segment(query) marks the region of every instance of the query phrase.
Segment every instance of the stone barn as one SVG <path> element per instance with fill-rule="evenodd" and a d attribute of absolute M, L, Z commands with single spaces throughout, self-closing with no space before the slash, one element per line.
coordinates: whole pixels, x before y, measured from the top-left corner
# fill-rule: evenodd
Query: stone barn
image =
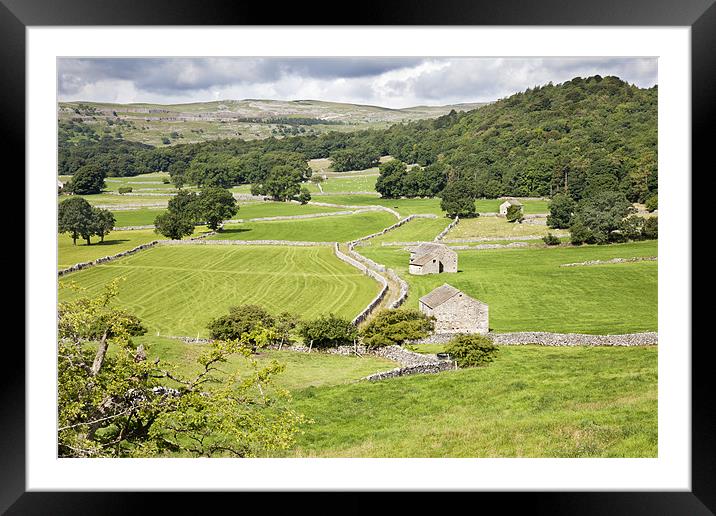
<path fill-rule="evenodd" d="M 424 243 L 411 250 L 409 266 L 409 273 L 416 275 L 436 274 L 446 272 L 457 272 L 458 260 L 457 253 L 453 251 L 443 244 L 431 243 Z"/>
<path fill-rule="evenodd" d="M 485 334 L 489 332 L 489 320 L 488 305 L 469 296 L 448 284 L 444 284 L 419 299 L 419 308 L 425 315 L 436 317 L 435 332 L 439 334 L 462 333 L 471 333 Z"/>
<path fill-rule="evenodd" d="M 518 206 L 522 212 L 523 208 L 523 204 L 519 201 L 515 199 L 508 199 L 501 204 L 500 203 L 499 212 L 500 215 L 506 216 L 508 210 L 510 206 Z"/>

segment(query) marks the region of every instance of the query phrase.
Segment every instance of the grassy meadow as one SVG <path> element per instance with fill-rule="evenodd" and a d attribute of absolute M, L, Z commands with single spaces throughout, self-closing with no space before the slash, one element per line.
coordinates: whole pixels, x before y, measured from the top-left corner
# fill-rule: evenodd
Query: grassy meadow
<path fill-rule="evenodd" d="M 124 258 L 64 276 L 60 280 L 60 286 L 72 282 L 94 294 L 114 278 L 127 278 L 121 283 L 117 304 L 135 314 L 149 327 L 149 334 L 207 336 L 206 325 L 210 320 L 225 313 L 230 306 L 249 303 L 262 305 L 271 312 L 293 311 L 307 318 L 330 312 L 353 319 L 379 292 L 379 284 L 349 265 L 338 260 L 329 246 L 313 247 L 251 246 L 161 246 Z M 86 293 L 60 288 L 60 301 Z"/>
<path fill-rule="evenodd" d="M 509 240 L 510 237 L 533 236 L 545 236 L 549 232 L 555 233 L 555 230 L 542 224 L 531 224 L 526 222 L 520 223 L 511 223 L 507 221 L 505 217 L 484 216 L 473 218 L 462 218 L 459 222 L 445 237 L 445 239 L 493 238 Z"/>
<path fill-rule="evenodd" d="M 418 276 L 408 274 L 409 251 L 400 247 L 365 247 L 360 249 L 363 255 L 392 268 L 409 283 L 410 289 L 406 307 L 417 308 L 419 298 L 444 283 L 448 283 L 489 305 L 490 328 L 498 332 L 525 331 L 538 331 L 612 334 L 657 330 L 657 262 L 653 261 L 573 267 L 559 267 L 563 264 L 620 257 L 657 256 L 657 241 L 641 242 L 603 246 L 469 250 L 458 251 L 458 273 Z"/>
<path fill-rule="evenodd" d="M 396 367 L 396 363 L 380 357 L 368 355 L 363 357 L 345 356 L 323 353 L 305 353 L 290 351 L 264 350 L 253 356 L 260 363 L 275 360 L 286 366 L 285 371 L 275 377 L 276 385 L 291 390 L 339 385 L 355 381 L 370 374 Z M 137 343 L 143 344 L 150 357 L 158 357 L 163 361 L 176 367 L 176 371 L 186 378 L 201 371 L 201 367 L 196 361 L 200 354 L 207 348 L 207 344 L 195 343 L 186 343 L 179 340 L 150 335 L 135 338 Z M 246 366 L 242 357 L 232 355 L 227 362 L 225 369 L 241 371 Z"/>
<path fill-rule="evenodd" d="M 453 221 L 446 217 L 439 217 L 437 218 L 415 218 L 399 227 L 384 234 L 369 240 L 366 245 L 380 245 L 384 242 L 402 242 L 425 241 L 431 241 Z"/>
<path fill-rule="evenodd" d="M 344 215 L 301 220 L 262 221 L 237 224 L 226 224 L 222 232 L 209 238 L 214 239 L 262 240 L 288 240 L 292 241 L 345 242 L 380 230 L 396 222 L 395 216 L 383 211 L 375 211 L 351 215 Z"/>
<path fill-rule="evenodd" d="M 502 346 L 494 363 L 486 367 L 444 372 L 436 375 L 415 375 L 378 382 L 364 382 L 328 387 L 309 387 L 293 392 L 296 409 L 316 422 L 306 427 L 289 456 L 302 457 L 657 457 L 657 351 L 655 347 L 621 348 L 588 347 L 558 348 L 535 346 Z"/>

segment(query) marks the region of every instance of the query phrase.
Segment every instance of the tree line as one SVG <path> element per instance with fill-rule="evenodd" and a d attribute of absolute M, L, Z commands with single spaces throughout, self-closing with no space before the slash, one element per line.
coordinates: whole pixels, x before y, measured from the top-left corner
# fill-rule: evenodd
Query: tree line
<path fill-rule="evenodd" d="M 643 202 L 657 192 L 657 87 L 642 89 L 614 77 L 597 77 L 577 78 L 558 85 L 549 84 L 532 88 L 468 112 L 452 112 L 438 118 L 394 125 L 389 128 L 256 140 L 226 139 L 161 148 L 109 138 L 78 143 L 60 139 L 60 174 L 74 174 L 82 165 L 97 164 L 104 167 L 108 176 L 125 176 L 154 171 L 169 171 L 175 181 L 192 183 L 219 182 L 232 185 L 252 183 L 264 180 L 271 168 L 263 163 L 281 156 L 284 163 L 305 175 L 304 161 L 316 158 L 331 158 L 336 171 L 368 168 L 377 164 L 379 156 L 390 155 L 404 163 L 421 165 L 379 182 L 379 192 L 386 197 L 436 195 L 448 182 L 463 181 L 476 197 L 523 196 L 549 196 L 559 192 L 565 192 L 576 201 L 600 191 L 622 191 L 631 202 Z"/>

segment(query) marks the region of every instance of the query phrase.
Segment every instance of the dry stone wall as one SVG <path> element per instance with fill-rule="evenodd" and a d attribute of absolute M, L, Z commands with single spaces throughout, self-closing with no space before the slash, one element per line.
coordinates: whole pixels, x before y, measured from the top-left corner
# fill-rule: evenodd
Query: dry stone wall
<path fill-rule="evenodd" d="M 159 242 L 164 245 L 270 245 L 293 246 L 299 247 L 318 246 L 332 246 L 334 242 L 293 241 L 279 240 L 200 240 L 197 236 L 197 240 L 163 240 Z"/>
<path fill-rule="evenodd" d="M 363 380 L 373 381 L 415 374 L 433 374 L 448 370 L 456 369 L 456 363 L 450 360 L 441 360 L 435 355 L 423 354 L 417 353 L 396 345 L 376 349 L 373 354 L 392 360 L 399 363 L 400 367 L 366 376 Z"/>
<path fill-rule="evenodd" d="M 455 227 L 459 222 L 459 218 L 457 215 L 454 220 L 442 231 L 435 237 L 434 241 L 437 242 L 441 241 L 453 227 Z"/>
<path fill-rule="evenodd" d="M 390 304 L 388 307 L 392 309 L 400 307 L 406 299 L 408 295 L 409 288 L 408 283 L 399 276 L 395 271 L 391 269 L 387 269 L 386 272 L 391 278 L 392 280 L 400 285 L 399 297 Z"/>
<path fill-rule="evenodd" d="M 388 284 L 386 279 L 382 276 L 357 260 L 347 255 L 340 251 L 337 243 L 334 243 L 334 253 L 339 259 L 360 270 L 377 281 L 381 284 L 381 289 L 377 296 L 353 319 L 352 324 L 357 325 L 364 321 L 380 303 L 386 294 L 388 289 Z"/>
<path fill-rule="evenodd" d="M 361 378 L 364 380 L 375 381 L 404 376 L 418 374 L 435 374 L 443 371 L 456 369 L 455 363 L 451 361 L 446 360 L 428 364 L 423 364 L 397 368 L 387 371 L 377 373 Z"/>
<path fill-rule="evenodd" d="M 143 244 L 129 250 L 118 253 L 114 255 L 102 257 L 89 262 L 82 262 L 58 271 L 58 278 L 66 274 L 87 268 L 96 265 L 104 263 L 133 254 L 142 250 L 156 246 L 161 241 L 156 240 L 145 244 Z"/>
<path fill-rule="evenodd" d="M 521 241 L 541 240 L 544 236 L 536 235 L 510 236 L 505 235 L 507 236 L 480 237 L 447 239 L 442 240 L 444 244 L 453 243 L 471 243 L 500 240 Z M 569 235 L 569 233 L 564 231 L 557 231 L 559 230 L 551 232 L 555 236 L 560 237 Z"/>
<path fill-rule="evenodd" d="M 492 332 L 487 335 L 496 345 L 532 345 L 555 346 L 643 346 L 658 345 L 658 332 L 651 332 L 624 334 L 602 335 L 568 333 L 568 334 L 544 332 L 528 332 L 496 333 Z M 413 344 L 440 343 L 448 342 L 455 335 L 445 334 L 434 334 L 426 338 L 412 342 Z"/>
<path fill-rule="evenodd" d="M 631 258 L 615 258 L 608 260 L 594 260 L 582 262 L 562 264 L 559 266 L 564 267 L 586 266 L 595 265 L 607 264 L 622 263 L 628 263 L 644 261 L 657 261 L 657 257 L 635 257 Z"/>

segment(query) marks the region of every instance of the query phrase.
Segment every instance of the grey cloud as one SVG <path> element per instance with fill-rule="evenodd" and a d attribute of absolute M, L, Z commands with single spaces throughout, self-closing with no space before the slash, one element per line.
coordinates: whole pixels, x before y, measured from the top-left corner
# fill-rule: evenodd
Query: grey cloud
<path fill-rule="evenodd" d="M 60 98 L 68 100 L 103 100 L 110 98 L 122 103 L 124 92 L 131 92 L 132 99 L 127 102 L 191 102 L 217 98 L 274 98 L 286 100 L 312 98 L 379 105 L 387 107 L 405 107 L 418 104 L 440 104 L 495 100 L 540 84 L 564 82 L 576 76 L 601 75 L 614 75 L 645 88 L 657 82 L 657 58 L 486 58 L 314 57 L 281 58 L 215 57 L 210 58 L 66 58 L 58 60 L 58 81 Z"/>
<path fill-rule="evenodd" d="M 642 87 L 647 87 L 657 83 L 656 59 L 608 58 L 603 59 L 579 58 L 538 59 L 530 58 L 501 58 L 499 59 L 455 59 L 451 65 L 436 72 L 428 72 L 408 81 L 415 96 L 437 101 L 447 98 L 456 99 L 462 98 L 478 101 L 495 100 L 532 87 L 550 82 L 557 84 L 578 76 L 603 75 L 616 75 L 628 82 L 632 82 Z"/>
<path fill-rule="evenodd" d="M 264 58 L 82 58 L 78 59 L 60 59 L 59 64 L 59 89 L 61 94 L 72 94 L 78 92 L 85 85 L 104 80 L 124 80 L 133 82 L 137 89 L 161 93 L 207 89 L 238 84 L 273 82 L 285 76 L 292 75 L 321 79 L 352 78 L 376 76 L 391 70 L 414 66 L 422 60 L 417 58 L 282 58 L 278 59 Z"/>

